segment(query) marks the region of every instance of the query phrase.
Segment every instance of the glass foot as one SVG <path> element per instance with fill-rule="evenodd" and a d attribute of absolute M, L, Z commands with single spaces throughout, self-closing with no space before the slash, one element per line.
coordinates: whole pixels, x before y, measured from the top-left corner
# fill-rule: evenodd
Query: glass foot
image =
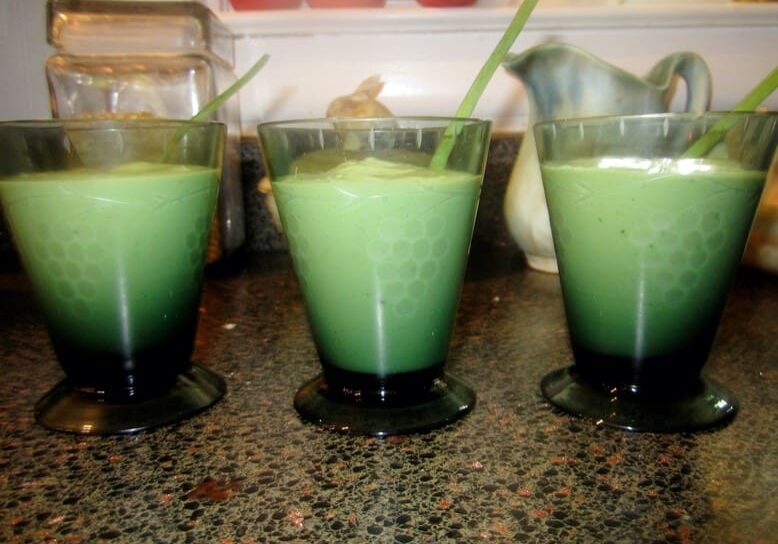
<path fill-rule="evenodd" d="M 211 406 L 227 392 L 225 382 L 219 375 L 201 366 L 193 364 L 189 370 L 179 375 L 175 384 L 167 394 L 133 403 L 110 403 L 83 396 L 64 379 L 35 404 L 35 419 L 48 429 L 75 433 L 101 435 L 131 433 L 181 421 Z"/>
<path fill-rule="evenodd" d="M 444 426 L 462 417 L 471 411 L 475 404 L 475 394 L 472 389 L 456 378 L 444 373 L 435 383 L 428 396 L 417 403 L 399 405 L 388 403 L 378 405 L 337 399 L 327 393 L 327 385 L 321 375 L 306 383 L 297 393 L 294 400 L 294 406 L 303 419 L 328 429 L 349 433 L 383 436 L 421 432 Z"/>
<path fill-rule="evenodd" d="M 699 388 L 686 398 L 654 396 L 647 398 L 628 392 L 614 392 L 601 389 L 580 377 L 572 366 L 549 373 L 541 380 L 541 390 L 552 405 L 575 416 L 588 417 L 609 426 L 634 431 L 659 432 L 681 432 L 707 429 L 728 423 L 734 416 L 737 410 L 737 401 L 730 391 L 710 379 L 702 378 Z"/>

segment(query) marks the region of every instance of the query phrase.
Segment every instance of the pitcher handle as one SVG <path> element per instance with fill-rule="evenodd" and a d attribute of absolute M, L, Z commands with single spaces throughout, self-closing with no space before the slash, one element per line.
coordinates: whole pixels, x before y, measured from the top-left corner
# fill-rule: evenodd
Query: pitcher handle
<path fill-rule="evenodd" d="M 681 77 L 686 82 L 687 92 L 685 111 L 694 112 L 701 112 L 709 109 L 712 93 L 712 79 L 710 71 L 702 57 L 692 52 L 680 52 L 668 56 L 659 61 L 644 78 L 657 86 L 664 94 L 665 109 L 668 110 L 674 93 L 674 80 L 675 76 Z"/>

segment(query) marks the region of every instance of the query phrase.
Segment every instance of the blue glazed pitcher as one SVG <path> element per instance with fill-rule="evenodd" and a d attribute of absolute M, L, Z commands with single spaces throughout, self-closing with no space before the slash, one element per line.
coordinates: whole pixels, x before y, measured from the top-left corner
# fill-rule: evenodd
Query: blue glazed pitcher
<path fill-rule="evenodd" d="M 662 59 L 642 79 L 608 63 L 579 48 L 567 44 L 551 43 L 538 46 L 521 53 L 507 55 L 502 65 L 523 82 L 529 101 L 529 124 L 508 184 L 504 204 L 505 217 L 511 235 L 525 255 L 530 267 L 538 270 L 555 273 L 557 269 L 547 207 L 542 185 L 535 143 L 531 128 L 536 122 L 554 119 L 619 114 L 659 113 L 668 111 L 675 91 L 676 77 L 682 77 L 687 87 L 686 111 L 705 111 L 709 107 L 712 90 L 710 71 L 702 58 L 695 53 L 683 52 L 672 54 Z"/>

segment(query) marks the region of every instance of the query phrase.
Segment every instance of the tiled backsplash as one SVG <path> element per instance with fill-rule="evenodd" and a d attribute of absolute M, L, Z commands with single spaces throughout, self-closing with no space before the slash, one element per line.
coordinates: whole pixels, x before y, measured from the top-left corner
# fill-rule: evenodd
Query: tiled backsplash
<path fill-rule="evenodd" d="M 492 139 L 473 240 L 473 245 L 502 246 L 512 243 L 505 226 L 502 210 L 502 203 L 509 176 L 518 151 L 519 137 L 499 136 Z M 264 201 L 265 195 L 259 191 L 258 184 L 264 174 L 263 166 L 257 141 L 252 139 L 244 139 L 241 148 L 243 189 L 246 212 L 247 234 L 244 249 L 249 252 L 286 251 L 286 245 L 283 234 L 278 231 L 272 222 Z M 10 237 L 4 224 L 0 229 L 0 253 L 7 254 L 12 251 Z"/>

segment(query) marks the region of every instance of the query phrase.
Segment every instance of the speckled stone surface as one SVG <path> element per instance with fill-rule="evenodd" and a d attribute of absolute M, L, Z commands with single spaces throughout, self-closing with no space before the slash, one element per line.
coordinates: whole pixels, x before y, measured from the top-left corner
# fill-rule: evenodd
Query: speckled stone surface
<path fill-rule="evenodd" d="M 0 542 L 177 542 L 218 543 L 300 542 L 455 543 L 492 542 L 583 542 L 768 543 L 778 534 L 776 517 L 778 349 L 778 278 L 743 269 L 728 305 L 707 372 L 730 386 L 740 397 L 741 410 L 731 425 L 717 431 L 690 435 L 630 434 L 558 414 L 542 399 L 537 385 L 542 375 L 570 360 L 557 277 L 529 271 L 514 251 L 474 245 L 447 368 L 476 387 L 479 404 L 462 422 L 427 434 L 379 439 L 327 433 L 299 420 L 291 404 L 295 389 L 317 372 L 317 362 L 297 285 L 285 254 L 266 254 L 253 258 L 245 268 L 211 275 L 206 286 L 195 359 L 225 376 L 230 392 L 207 412 L 175 426 L 123 437 L 82 437 L 52 433 L 33 423 L 32 403 L 61 377 L 25 279 L 8 265 L 0 269 Z"/>

